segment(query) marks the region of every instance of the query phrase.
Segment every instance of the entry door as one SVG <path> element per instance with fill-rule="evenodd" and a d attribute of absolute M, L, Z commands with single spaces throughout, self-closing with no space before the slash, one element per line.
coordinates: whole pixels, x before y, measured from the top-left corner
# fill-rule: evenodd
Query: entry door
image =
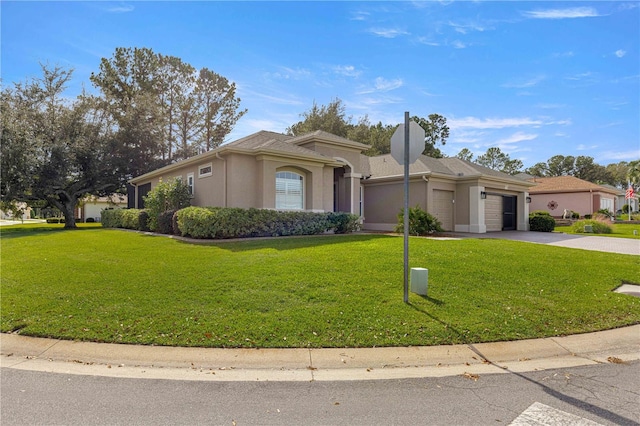
<path fill-rule="evenodd" d="M 516 230 L 516 202 L 517 198 L 514 196 L 503 196 L 503 230 Z"/>

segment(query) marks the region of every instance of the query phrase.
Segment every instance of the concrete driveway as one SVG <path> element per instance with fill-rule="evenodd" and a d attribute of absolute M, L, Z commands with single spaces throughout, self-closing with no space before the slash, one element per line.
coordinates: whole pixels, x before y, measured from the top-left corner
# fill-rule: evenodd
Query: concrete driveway
<path fill-rule="evenodd" d="M 456 233 L 453 235 L 463 238 L 485 238 L 515 240 L 543 244 L 579 249 L 635 255 L 640 255 L 640 240 L 636 239 L 580 235 L 576 235 L 560 233 L 539 232 L 527 231 L 503 231 L 501 232 L 492 232 L 484 234 Z"/>

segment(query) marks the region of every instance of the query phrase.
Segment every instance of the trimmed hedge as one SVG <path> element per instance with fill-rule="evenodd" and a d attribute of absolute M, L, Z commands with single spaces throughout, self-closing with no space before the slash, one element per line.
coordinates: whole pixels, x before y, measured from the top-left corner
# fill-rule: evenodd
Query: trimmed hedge
<path fill-rule="evenodd" d="M 63 218 L 47 218 L 46 221 L 46 223 L 51 224 L 59 224 L 57 223 L 63 224 L 65 223 L 65 219 Z"/>
<path fill-rule="evenodd" d="M 103 227 L 112 228 L 123 228 L 144 231 L 148 231 L 149 229 L 147 224 L 149 216 L 145 210 L 135 209 L 111 209 L 101 211 L 101 223 Z"/>
<path fill-rule="evenodd" d="M 360 229 L 360 218 L 356 215 L 345 213 L 319 213 L 291 211 L 280 211 L 261 209 L 187 207 L 183 209 L 165 211 L 158 216 L 157 232 L 204 239 L 219 239 L 303 235 L 313 235 L 331 231 L 337 234 L 354 232 Z M 101 218 L 102 226 L 148 231 L 149 215 L 147 211 L 135 209 L 119 209 L 115 210 L 103 210 Z"/>
<path fill-rule="evenodd" d="M 194 238 L 201 238 L 220 239 L 277 236 L 308 235 L 320 234 L 329 231 L 336 233 L 352 232 L 359 229 L 359 220 L 358 216 L 345 213 L 323 213 L 280 211 L 252 208 L 248 209 L 234 208 L 211 208 L 189 207 L 176 212 L 178 226 L 182 235 Z"/>
<path fill-rule="evenodd" d="M 530 231 L 541 232 L 552 232 L 555 228 L 555 219 L 546 211 L 538 210 L 530 213 L 529 218 Z"/>

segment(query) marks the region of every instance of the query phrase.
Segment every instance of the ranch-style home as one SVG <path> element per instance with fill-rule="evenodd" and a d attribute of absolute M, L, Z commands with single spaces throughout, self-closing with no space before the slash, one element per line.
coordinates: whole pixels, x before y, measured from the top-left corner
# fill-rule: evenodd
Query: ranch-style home
<path fill-rule="evenodd" d="M 531 177 L 530 181 L 537 184 L 529 190 L 532 201 L 529 207 L 533 210 L 543 210 L 558 218 L 563 216 L 565 210 L 577 212 L 581 217 L 592 214 L 602 209 L 606 209 L 613 213 L 617 210 L 615 203 L 616 195 L 621 191 L 615 188 L 596 184 L 571 176 L 559 176 L 557 177 Z"/>
<path fill-rule="evenodd" d="M 205 206 L 301 210 L 319 212 L 348 212 L 361 216 L 364 230 L 390 231 L 394 229 L 404 201 L 403 168 L 389 155 L 370 157 L 361 154 L 370 146 L 320 131 L 295 137 L 267 131 L 261 131 L 212 150 L 134 178 L 130 181 L 129 208 L 143 208 L 145 195 L 161 180 L 176 178 L 184 179 L 191 191 L 193 206 Z M 421 156 L 410 168 L 409 204 L 413 207 L 417 205 L 437 217 L 446 231 L 479 233 L 507 230 L 528 230 L 529 188 L 536 184 L 456 158 L 437 159 Z"/>

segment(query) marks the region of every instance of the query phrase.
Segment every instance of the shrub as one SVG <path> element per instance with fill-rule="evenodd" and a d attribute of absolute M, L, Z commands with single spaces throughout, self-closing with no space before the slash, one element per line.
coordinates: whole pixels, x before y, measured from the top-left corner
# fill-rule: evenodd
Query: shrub
<path fill-rule="evenodd" d="M 144 198 L 145 206 L 149 216 L 148 225 L 151 231 L 158 231 L 158 222 L 160 214 L 166 211 L 173 210 L 178 210 L 190 206 L 190 201 L 191 197 L 188 185 L 180 179 L 176 178 L 166 182 L 160 181 Z"/>
<path fill-rule="evenodd" d="M 90 218 L 87 218 L 85 222 L 88 223 L 94 223 L 95 221 L 96 220 L 92 217 L 88 217 Z"/>
<path fill-rule="evenodd" d="M 577 222 L 572 225 L 573 232 L 580 233 L 584 233 L 584 229 L 585 225 L 591 226 L 593 234 L 608 234 L 612 233 L 612 227 L 604 221 L 598 220 L 583 220 Z"/>
<path fill-rule="evenodd" d="M 435 232 L 442 232 L 443 230 L 439 221 L 431 214 L 423 210 L 418 206 L 409 209 L 409 234 L 418 236 L 431 234 Z M 404 209 L 402 209 L 398 215 L 398 223 L 394 232 L 403 233 L 404 231 Z"/>
<path fill-rule="evenodd" d="M 103 227 L 112 228 L 121 228 L 148 231 L 147 222 L 148 214 L 145 210 L 135 209 L 110 209 L 101 211 L 101 222 Z"/>
<path fill-rule="evenodd" d="M 630 209 L 630 205 L 628 204 L 624 204 L 622 207 L 622 213 L 627 214 L 628 214 Z"/>
<path fill-rule="evenodd" d="M 585 220 L 586 218 L 587 220 L 592 218 L 592 215 L 590 214 L 585 214 L 584 216 Z"/>
<path fill-rule="evenodd" d="M 333 232 L 337 234 L 341 234 L 354 232 L 360 230 L 361 223 L 359 216 L 353 214 L 342 212 L 331 212 L 327 214 L 327 219 L 332 228 Z"/>
<path fill-rule="evenodd" d="M 309 235 L 319 234 L 331 230 L 335 233 L 353 232 L 359 228 L 359 217 L 346 213 L 318 213 L 295 211 L 280 211 L 264 209 L 216 208 L 189 207 L 178 211 L 173 215 L 178 224 L 174 229 L 178 228 L 181 235 L 196 238 L 207 238 L 220 239 L 276 236 Z"/>
<path fill-rule="evenodd" d="M 548 212 L 544 211 L 535 211 L 530 213 L 529 217 L 529 221 L 530 231 L 539 232 L 552 232 L 555 228 L 555 220 Z"/>
<path fill-rule="evenodd" d="M 578 212 L 576 212 L 572 211 L 571 214 L 572 219 L 579 219 L 580 215 Z"/>
<path fill-rule="evenodd" d="M 173 215 L 172 218 L 172 226 L 173 234 L 176 235 L 180 236 L 181 234 L 178 223 L 178 211 L 180 210 L 176 210 Z"/>
<path fill-rule="evenodd" d="M 60 218 L 47 218 L 46 221 L 46 223 L 51 224 L 56 224 L 60 223 Z"/>
<path fill-rule="evenodd" d="M 546 216 L 551 216 L 549 212 L 544 210 L 536 210 L 531 212 L 530 212 L 529 216 L 541 216 L 539 215 Z"/>
<path fill-rule="evenodd" d="M 173 217 L 177 210 L 168 210 L 159 214 L 157 220 L 157 227 L 156 231 L 163 234 L 174 234 L 173 223 Z"/>

